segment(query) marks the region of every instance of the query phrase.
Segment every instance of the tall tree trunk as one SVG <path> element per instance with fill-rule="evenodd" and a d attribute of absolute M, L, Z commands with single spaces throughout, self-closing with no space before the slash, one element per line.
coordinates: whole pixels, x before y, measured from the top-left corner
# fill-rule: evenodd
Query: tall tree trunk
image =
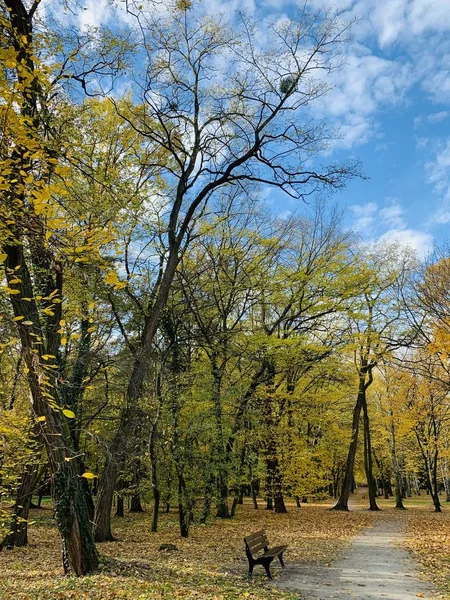
<path fill-rule="evenodd" d="M 0 551 L 4 548 L 9 549 L 16 547 L 22 547 L 28 545 L 28 515 L 31 504 L 33 491 L 35 490 L 40 478 L 38 466 L 37 464 L 27 466 L 21 478 L 21 481 L 17 491 L 16 498 L 13 508 L 13 518 L 9 528 L 9 532 L 0 544 Z"/>
<path fill-rule="evenodd" d="M 132 513 L 140 513 L 144 512 L 144 510 L 141 503 L 140 495 L 139 491 L 131 496 L 131 503 L 129 512 Z"/>
<path fill-rule="evenodd" d="M 2 250 L 6 255 L 5 272 L 8 285 L 11 290 L 10 301 L 17 324 L 31 395 L 34 416 L 39 419 L 41 436 L 46 448 L 53 480 L 55 512 L 62 543 L 64 569 L 76 575 L 85 575 L 98 567 L 98 557 L 92 535 L 85 495 L 80 482 L 81 466 L 73 447 L 68 422 L 61 412 L 62 408 L 59 381 L 61 362 L 58 358 L 60 342 L 58 333 L 62 312 L 62 267 L 51 253 L 46 242 L 44 221 L 34 210 L 23 178 L 30 170 L 28 144 L 21 145 L 11 142 L 12 149 L 10 181 L 1 203 L 9 214 L 8 235 L 3 229 Z M 37 73 L 34 54 L 36 50 L 33 37 L 33 21 L 36 5 L 28 10 L 21 0 L 5 0 L 6 16 L 5 26 L 9 31 L 20 69 L 15 69 L 23 102 L 18 106 L 29 141 L 41 149 L 42 183 L 48 182 L 52 172 L 49 155 L 41 138 L 43 122 L 40 111 L 46 111 L 41 101 L 45 98 Z M 43 367 L 45 355 L 56 356 L 55 373 L 51 374 Z M 42 299 L 39 308 L 36 301 L 37 295 Z M 14 207 L 22 207 L 19 212 L 14 212 Z M 31 277 L 30 267 L 35 271 Z"/>
<path fill-rule="evenodd" d="M 430 455 L 430 451 L 428 445 L 422 439 L 418 430 L 416 430 L 416 437 L 423 457 L 427 481 L 427 485 L 435 508 L 435 512 L 442 512 L 439 497 L 438 488 L 437 473 L 438 451 L 436 446 L 432 458 Z"/>
<path fill-rule="evenodd" d="M 99 481 L 95 508 L 94 523 L 94 531 L 95 541 L 99 542 L 110 541 L 114 541 L 111 528 L 111 513 L 115 488 L 115 483 L 118 470 L 111 457 L 107 457 L 104 468 Z"/>
<path fill-rule="evenodd" d="M 178 503 L 179 521 L 180 533 L 181 537 L 187 538 L 189 535 L 189 531 L 191 520 L 190 500 L 187 495 L 186 490 L 186 486 L 184 478 L 182 473 L 178 471 Z"/>
<path fill-rule="evenodd" d="M 359 386 L 357 398 L 353 411 L 352 426 L 352 435 L 349 447 L 341 493 L 338 501 L 332 509 L 337 510 L 348 511 L 348 503 L 352 487 L 354 466 L 358 441 L 359 424 L 361 411 L 365 396 L 365 380 L 364 376 L 360 376 L 359 381 Z"/>
<path fill-rule="evenodd" d="M 124 500 L 122 495 L 118 495 L 117 498 L 117 505 L 116 512 L 115 516 L 118 517 L 123 518 L 124 516 Z"/>
<path fill-rule="evenodd" d="M 163 403 L 161 374 L 159 371 L 156 377 L 156 396 L 158 403 L 155 416 L 152 423 L 150 434 L 149 447 L 149 451 L 151 466 L 151 482 L 153 493 L 153 511 L 151 531 L 153 532 L 157 532 L 160 507 L 160 501 L 161 495 L 159 486 L 158 469 L 157 443 L 158 437 L 158 428 L 160 413 Z"/>
<path fill-rule="evenodd" d="M 395 425 L 393 416 L 393 412 L 394 411 L 390 410 L 390 422 L 391 444 L 392 468 L 394 473 L 395 483 L 395 494 L 396 502 L 395 509 L 405 510 L 405 507 L 403 503 L 402 492 L 402 476 L 399 462 L 397 454 Z"/>
<path fill-rule="evenodd" d="M 366 475 L 368 483 L 369 501 L 369 510 L 376 511 L 380 510 L 376 501 L 376 495 L 377 491 L 376 484 L 373 474 L 373 460 L 370 430 L 370 426 L 366 394 L 364 394 L 363 405 L 364 442 L 364 459 Z"/>
<path fill-rule="evenodd" d="M 203 499 L 203 506 L 200 518 L 200 523 L 205 524 L 210 516 L 213 497 L 213 490 L 215 479 L 213 475 L 208 475 L 204 486 Z"/>
<path fill-rule="evenodd" d="M 11 296 L 11 302 L 15 316 L 19 316 L 34 325 L 27 326 L 18 321 L 18 329 L 22 347 L 24 360 L 28 370 L 27 376 L 33 403 L 33 413 L 39 420 L 41 437 L 46 448 L 53 480 L 53 492 L 55 507 L 55 514 L 61 536 L 64 569 L 76 575 L 83 575 L 95 570 L 98 565 L 98 558 L 92 534 L 88 508 L 82 482 L 82 465 L 74 450 L 68 422 L 59 409 L 57 376 L 47 374 L 41 367 L 43 354 L 47 353 L 54 356 L 58 355 L 59 336 L 52 334 L 51 323 L 47 322 L 45 337 L 41 326 L 39 313 L 35 301 L 25 301 L 21 298 L 34 298 L 32 280 L 26 264 L 22 246 L 5 246 L 7 275 L 9 280 L 11 272 L 21 281 L 21 294 Z M 55 283 L 52 278 L 48 285 L 62 293 L 62 279 Z M 53 327 L 59 327 L 60 312 L 55 309 L 51 318 L 57 320 Z M 36 348 L 34 342 L 35 337 L 47 341 Z M 51 404 L 48 400 L 48 393 L 55 398 Z M 41 385 L 42 381 L 48 383 L 45 390 Z M 58 409 L 52 406 L 54 402 Z"/>
<path fill-rule="evenodd" d="M 432 477 L 431 481 L 432 485 L 432 496 L 435 509 L 435 512 L 442 512 L 439 496 L 439 490 L 437 473 L 438 463 L 438 449 L 436 449 L 433 456 Z"/>
<path fill-rule="evenodd" d="M 229 493 L 228 482 L 227 458 L 225 453 L 223 429 L 223 417 L 221 391 L 221 386 L 223 373 L 223 369 L 218 364 L 218 358 L 214 353 L 211 358 L 211 369 L 213 380 L 212 398 L 216 429 L 215 458 L 217 465 L 217 479 L 218 493 L 216 518 L 230 518 L 230 514 L 228 506 L 228 497 Z"/>
<path fill-rule="evenodd" d="M 286 513 L 287 511 L 284 500 L 282 485 L 282 474 L 280 470 L 278 459 L 276 455 L 270 455 L 273 456 L 266 461 L 268 472 L 270 472 L 270 479 L 272 483 L 273 506 L 275 513 Z M 276 446 L 273 452 L 277 452 Z"/>
<path fill-rule="evenodd" d="M 159 282 L 155 291 L 154 300 L 151 305 L 151 309 L 146 318 L 138 350 L 134 354 L 133 366 L 127 388 L 125 406 L 122 411 L 119 427 L 111 443 L 106 459 L 99 487 L 94 519 L 95 540 L 104 541 L 113 539 L 110 522 L 114 487 L 118 471 L 117 465 L 123 462 L 127 447 L 132 441 L 139 424 L 134 418 L 139 411 L 139 401 L 141 397 L 154 338 L 163 313 L 179 260 L 178 252 L 185 233 L 185 229 L 174 239 L 175 231 L 170 234 L 170 247 L 168 259 Z M 178 216 L 179 208 L 174 218 Z"/>

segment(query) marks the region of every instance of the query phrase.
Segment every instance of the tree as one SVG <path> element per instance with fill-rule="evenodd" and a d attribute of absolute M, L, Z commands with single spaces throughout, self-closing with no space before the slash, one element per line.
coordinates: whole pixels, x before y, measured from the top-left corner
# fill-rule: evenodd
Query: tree
<path fill-rule="evenodd" d="M 114 485 L 117 469 L 136 424 L 136 409 L 143 392 L 148 363 L 154 340 L 180 259 L 209 200 L 222 187 L 232 185 L 244 188 L 248 183 L 273 186 L 295 198 L 301 198 L 323 187 L 337 189 L 358 172 L 358 164 L 335 165 L 315 170 L 310 168 L 311 157 L 323 147 L 324 127 L 307 119 L 301 128 L 297 118 L 312 101 L 324 93 L 328 86 L 313 76 L 332 70 L 334 54 L 344 41 L 347 28 L 341 25 L 337 17 L 327 20 L 323 15 L 304 12 L 301 22 L 287 21 L 272 26 L 273 47 L 268 51 L 258 50 L 256 30 L 243 18 L 239 31 L 223 27 L 212 19 L 198 14 L 187 5 L 171 7 L 162 15 L 149 3 L 148 12 L 140 12 L 140 28 L 147 57 L 144 79 L 137 82 L 143 103 L 123 110 L 118 106 L 118 112 L 142 137 L 143 142 L 166 150 L 168 156 L 146 158 L 143 162 L 164 181 L 166 188 L 161 198 L 163 230 L 161 236 L 162 253 L 159 271 L 148 292 L 148 302 L 142 306 L 143 330 L 136 345 L 120 427 L 110 446 L 100 482 L 95 519 L 95 534 L 98 541 L 111 539 L 110 516 Z"/>
<path fill-rule="evenodd" d="M 352 436 L 348 452 L 345 475 L 339 500 L 334 507 L 335 510 L 348 510 L 348 501 L 352 486 L 355 457 L 357 448 L 360 416 L 362 410 L 364 417 L 364 448 L 365 466 L 369 489 L 370 509 L 377 511 L 375 483 L 373 479 L 372 463 L 373 459 L 371 444 L 367 397 L 367 391 L 373 382 L 373 373 L 380 360 L 395 348 L 401 346 L 404 341 L 399 325 L 405 314 L 405 305 L 402 293 L 413 266 L 410 256 L 394 245 L 383 249 L 379 247 L 362 249 L 360 267 L 362 271 L 362 288 L 360 298 L 349 315 L 349 339 L 358 381 L 357 399 L 353 409 Z"/>

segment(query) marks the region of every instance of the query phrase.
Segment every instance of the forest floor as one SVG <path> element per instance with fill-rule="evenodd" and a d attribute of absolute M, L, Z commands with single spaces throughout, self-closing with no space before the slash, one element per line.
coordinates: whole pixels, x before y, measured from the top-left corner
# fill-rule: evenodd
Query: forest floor
<path fill-rule="evenodd" d="M 394 511 L 392 501 L 380 501 L 383 512 L 373 513 L 360 509 L 367 502 L 360 494 L 353 503 L 353 508 L 359 508 L 348 513 L 329 511 L 330 503 L 304 504 L 300 510 L 288 503 L 288 513 L 279 515 L 262 509 L 254 510 L 248 500 L 238 510 L 236 518 L 227 520 L 214 519 L 207 526 L 193 525 L 188 540 L 179 537 L 176 513 L 162 514 L 159 533 L 150 533 L 151 511 L 113 519 L 113 529 L 118 541 L 98 545 L 103 560 L 101 571 L 87 578 L 63 577 L 58 537 L 50 507 L 32 511 L 28 548 L 0 552 L 0 600 L 56 600 L 69 598 L 96 600 L 128 599 L 139 600 L 166 600 L 181 598 L 188 600 L 299 600 L 307 597 L 307 588 L 303 582 L 305 571 L 310 582 L 316 573 L 332 586 L 322 586 L 336 592 L 334 596 L 345 600 L 340 579 L 339 562 L 362 551 L 360 540 L 378 539 L 380 560 L 386 549 L 401 545 L 412 553 L 422 571 L 419 575 L 434 581 L 443 597 L 450 600 L 450 508 L 445 507 L 442 514 L 433 513 L 429 498 L 424 496 L 406 501 L 409 511 Z M 287 568 L 283 571 L 273 562 L 274 582 L 268 582 L 262 567 L 256 567 L 252 579 L 247 578 L 248 564 L 244 554 L 243 537 L 264 527 L 272 544 L 289 544 L 285 557 Z M 430 597 L 429 586 L 412 588 L 409 596 L 390 595 L 399 585 L 401 569 L 390 564 L 393 578 L 388 584 L 388 589 L 377 596 L 365 596 L 366 589 L 355 579 L 351 584 L 362 590 L 350 598 L 394 598 L 400 600 L 417 597 Z M 176 544 L 178 550 L 166 552 L 159 551 L 160 544 Z M 294 572 L 300 576 L 295 587 L 288 587 Z M 363 559 L 357 570 L 366 571 L 370 562 Z M 398 559 L 410 569 L 409 558 L 403 555 Z M 331 595 L 315 596 L 329 599 Z"/>

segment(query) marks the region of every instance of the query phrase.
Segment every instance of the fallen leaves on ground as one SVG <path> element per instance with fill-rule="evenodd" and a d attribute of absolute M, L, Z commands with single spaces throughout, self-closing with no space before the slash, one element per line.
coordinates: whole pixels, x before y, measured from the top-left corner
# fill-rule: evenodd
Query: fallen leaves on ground
<path fill-rule="evenodd" d="M 408 535 L 405 542 L 406 546 L 417 561 L 423 565 L 425 575 L 443 592 L 443 598 L 450 600 L 450 513 L 434 513 L 427 509 L 422 508 L 408 511 Z"/>
<path fill-rule="evenodd" d="M 129 514 L 124 519 L 113 519 L 113 529 L 118 541 L 98 545 L 102 556 L 102 565 L 99 573 L 88 577 L 78 578 L 63 576 L 58 536 L 50 509 L 31 511 L 30 547 L 1 552 L 0 557 L 0 599 L 5 600 L 57 600 L 70 598 L 96 600 L 128 599 L 139 600 L 195 599 L 216 600 L 297 600 L 299 595 L 278 590 L 268 581 L 261 566 L 256 566 L 252 580 L 246 576 L 248 565 L 245 555 L 243 537 L 259 529 L 265 528 L 271 544 L 289 544 L 285 557 L 286 563 L 329 563 L 343 546 L 364 527 L 373 523 L 373 515 L 365 512 L 343 513 L 329 510 L 329 505 L 307 505 L 298 510 L 292 504 L 286 514 L 275 514 L 262 508 L 255 511 L 249 503 L 239 507 L 236 518 L 224 520 L 215 519 L 208 525 L 193 525 L 188 540 L 179 537 L 176 513 L 161 515 L 159 533 L 151 533 L 151 511 L 141 514 Z M 178 550 L 165 552 L 159 551 L 160 544 L 175 544 Z M 275 579 L 283 576 L 276 560 L 272 569 Z"/>

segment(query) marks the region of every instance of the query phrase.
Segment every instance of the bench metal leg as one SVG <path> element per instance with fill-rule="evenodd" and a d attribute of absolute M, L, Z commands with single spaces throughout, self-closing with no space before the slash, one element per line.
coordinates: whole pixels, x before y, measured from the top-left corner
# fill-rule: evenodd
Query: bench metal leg
<path fill-rule="evenodd" d="M 264 562 L 263 565 L 266 571 L 266 573 L 269 579 L 273 579 L 271 574 L 270 571 L 270 563 L 271 561 L 267 562 Z"/>
<path fill-rule="evenodd" d="M 285 566 L 283 559 L 283 553 L 282 553 L 278 555 L 279 560 L 281 565 L 284 570 Z"/>
<path fill-rule="evenodd" d="M 249 568 L 248 575 L 249 577 L 252 576 L 254 565 L 254 563 L 250 563 L 249 561 Z"/>

